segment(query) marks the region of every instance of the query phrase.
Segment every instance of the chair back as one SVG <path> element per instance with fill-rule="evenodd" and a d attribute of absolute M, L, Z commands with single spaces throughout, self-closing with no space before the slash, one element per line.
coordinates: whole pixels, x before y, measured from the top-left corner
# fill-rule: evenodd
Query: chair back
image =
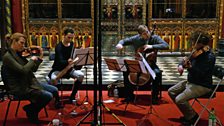
<path fill-rule="evenodd" d="M 52 61 L 55 59 L 55 53 L 53 53 L 49 55 L 49 60 Z"/>
<path fill-rule="evenodd" d="M 224 73 L 224 68 L 220 67 L 222 66 L 215 65 L 214 69 L 213 70 L 213 76 L 214 76 L 220 79 L 223 79 Z"/>
<path fill-rule="evenodd" d="M 7 71 L 4 65 L 2 65 L 1 68 L 1 75 L 4 86 L 4 89 L 8 92 L 10 89 L 8 85 L 7 75 Z"/>

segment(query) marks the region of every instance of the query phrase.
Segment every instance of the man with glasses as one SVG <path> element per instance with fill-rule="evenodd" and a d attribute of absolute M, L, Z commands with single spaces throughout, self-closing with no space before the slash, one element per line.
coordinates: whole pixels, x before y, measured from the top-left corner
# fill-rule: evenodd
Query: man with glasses
<path fill-rule="evenodd" d="M 123 49 L 123 46 L 126 46 L 130 45 L 134 47 L 136 53 L 140 52 L 145 53 L 146 51 L 153 50 L 152 52 L 148 53 L 149 54 L 153 54 L 152 61 L 146 53 L 147 60 L 148 59 L 150 60 L 150 64 L 149 64 L 153 70 L 156 74 L 156 77 L 152 84 L 152 103 L 154 104 L 158 104 L 159 87 L 158 89 L 158 87 L 160 82 L 162 78 L 161 70 L 159 68 L 156 63 L 157 52 L 160 48 L 160 50 L 168 49 L 169 47 L 169 46 L 160 36 L 156 35 L 155 35 L 150 31 L 149 31 L 147 26 L 145 25 L 139 25 L 137 31 L 138 29 L 138 34 L 125 39 L 118 41 L 120 42 L 116 45 L 116 49 L 119 50 Z M 129 102 L 134 100 L 134 93 L 133 95 L 134 88 L 130 83 L 128 80 L 128 77 L 129 73 L 125 72 L 124 73 L 125 87 L 127 92 L 126 94 L 126 98 L 122 101 L 127 102 Z"/>

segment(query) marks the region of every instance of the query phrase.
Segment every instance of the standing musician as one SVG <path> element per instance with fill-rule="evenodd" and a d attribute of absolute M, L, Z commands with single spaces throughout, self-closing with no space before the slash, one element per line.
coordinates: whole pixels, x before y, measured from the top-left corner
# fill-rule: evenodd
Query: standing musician
<path fill-rule="evenodd" d="M 116 49 L 121 50 L 123 47 L 124 46 L 130 45 L 134 47 L 136 53 L 140 51 L 141 49 L 142 53 L 146 52 L 148 50 L 153 50 L 153 51 L 148 53 L 148 54 L 153 54 L 152 57 L 153 57 L 151 61 L 151 55 L 149 55 L 146 59 L 151 67 L 154 71 L 156 73 L 156 77 L 152 84 L 152 103 L 154 104 L 158 104 L 159 87 L 158 87 L 160 82 L 162 78 L 161 75 L 161 71 L 157 65 L 156 66 L 156 61 L 157 53 L 158 49 L 168 49 L 169 47 L 169 45 L 157 35 L 153 35 L 153 34 L 154 33 L 149 31 L 147 26 L 145 25 L 139 25 L 138 28 L 138 34 L 131 37 L 120 40 L 118 44 L 116 45 Z M 126 94 L 126 98 L 122 101 L 125 102 L 133 101 L 134 99 L 134 95 L 133 90 L 134 92 L 134 87 L 129 83 L 127 83 L 129 73 L 128 72 L 124 72 L 125 87 L 127 92 Z"/>
<path fill-rule="evenodd" d="M 196 31 L 191 35 L 191 39 L 193 43 L 194 47 L 193 46 L 194 49 L 189 57 L 185 57 L 182 62 L 178 65 L 178 71 L 181 75 L 183 73 L 184 69 L 187 69 L 188 73 L 187 78 L 187 80 L 181 81 L 175 85 L 168 89 L 168 93 L 171 98 L 177 106 L 183 115 L 183 117 L 180 117 L 181 122 L 182 120 L 183 125 L 189 125 L 194 124 L 198 117 L 198 115 L 194 110 L 189 103 L 189 100 L 199 97 L 208 93 L 213 90 L 212 89 L 212 73 L 215 63 L 216 58 L 215 57 L 208 45 L 210 41 L 211 37 L 208 33 L 200 31 Z"/>
<path fill-rule="evenodd" d="M 70 28 L 66 28 L 64 31 L 64 39 L 56 45 L 55 50 L 55 57 L 54 62 L 52 68 L 52 69 L 48 75 L 51 80 L 51 82 L 54 82 L 57 77 L 58 74 L 69 65 L 75 64 L 74 63 L 72 58 L 71 58 L 73 54 L 74 50 L 74 44 L 72 41 L 72 40 L 74 37 L 74 30 Z M 64 78 L 72 78 L 77 79 L 74 84 L 71 95 L 70 96 L 70 101 L 72 104 L 72 100 L 75 99 L 75 96 L 77 92 L 83 81 L 84 75 L 84 73 L 80 70 L 76 70 L 76 68 L 72 67 L 67 72 L 63 77 Z M 81 68 L 78 68 L 76 65 L 77 69 L 79 69 Z"/>
<path fill-rule="evenodd" d="M 28 99 L 31 103 L 23 107 L 30 122 L 33 123 L 39 123 L 38 116 L 38 114 L 42 108 L 43 108 L 50 102 L 53 97 L 53 95 L 56 99 L 56 101 L 59 101 L 58 90 L 56 87 L 47 84 L 41 83 L 39 83 L 33 72 L 37 71 L 39 66 L 42 62 L 43 54 L 43 50 L 39 46 L 37 47 L 40 51 L 40 56 L 31 56 L 29 60 L 22 56 L 22 52 L 24 48 L 26 41 L 26 37 L 24 34 L 18 33 L 14 33 L 11 37 L 11 44 L 3 57 L 3 64 L 1 69 L 1 73 L 4 84 L 7 89 L 8 89 L 9 93 L 21 98 Z"/>

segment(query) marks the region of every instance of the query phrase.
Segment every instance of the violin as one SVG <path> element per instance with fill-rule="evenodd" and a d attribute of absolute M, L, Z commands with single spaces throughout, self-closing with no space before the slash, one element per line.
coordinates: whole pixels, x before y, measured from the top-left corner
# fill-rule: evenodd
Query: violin
<path fill-rule="evenodd" d="M 28 47 L 25 47 L 23 51 L 22 50 L 22 55 L 23 57 L 36 56 L 40 56 L 42 52 L 41 53 L 41 48 L 37 46 L 32 46 Z"/>

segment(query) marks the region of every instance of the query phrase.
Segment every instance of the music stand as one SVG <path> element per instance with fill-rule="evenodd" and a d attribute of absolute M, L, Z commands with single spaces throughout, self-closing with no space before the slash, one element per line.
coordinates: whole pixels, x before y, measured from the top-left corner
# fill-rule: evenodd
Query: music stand
<path fill-rule="evenodd" d="M 138 60 L 129 60 L 125 59 L 124 62 L 126 68 L 128 73 L 135 73 L 139 74 L 143 73 L 147 73 L 147 72 L 143 63 L 144 62 L 142 62 Z M 145 109 L 145 108 L 140 106 L 136 104 L 136 94 L 134 100 L 134 105 L 140 108 Z M 126 111 L 129 104 L 129 102 L 126 102 L 125 110 L 124 111 L 124 115 Z M 137 79 L 136 83 L 135 81 L 137 88 L 138 91 L 138 83 L 139 79 Z M 118 104 L 117 106 L 124 104 L 122 103 L 123 104 Z"/>
<path fill-rule="evenodd" d="M 108 66 L 109 69 L 111 70 L 122 71 L 120 70 L 125 71 L 126 71 L 126 66 L 125 68 L 124 62 L 123 64 L 121 60 L 120 60 L 105 58 L 104 59 L 105 61 Z M 99 105 L 97 106 L 101 106 L 105 108 L 106 111 L 107 109 L 107 113 L 108 112 L 119 122 L 117 123 L 114 122 L 110 123 L 102 123 L 102 125 L 121 125 L 126 126 L 111 110 L 103 104 L 98 101 L 97 105 L 98 103 Z M 78 126 L 82 123 L 82 124 L 86 124 L 89 122 L 83 122 L 83 120 L 85 120 L 94 110 L 93 108 L 91 111 L 87 113 L 88 114 L 84 116 L 77 125 Z M 98 110 L 96 111 L 100 111 L 102 110 Z"/>
<path fill-rule="evenodd" d="M 107 65 L 109 70 L 120 71 L 127 71 L 127 69 L 126 68 L 123 60 L 115 59 L 104 58 L 105 61 Z"/>
<path fill-rule="evenodd" d="M 88 84 L 87 81 L 87 69 L 88 69 L 86 65 L 93 65 L 94 63 L 94 48 L 92 47 L 87 47 L 89 48 L 79 49 L 75 49 L 73 56 L 73 58 L 79 57 L 79 59 L 76 63 L 77 66 L 85 66 L 84 69 L 85 67 L 86 79 L 86 84 Z M 90 103 L 89 100 L 88 94 L 88 90 L 86 87 L 86 95 L 81 103 L 81 105 L 86 104 L 88 104 L 92 105 L 91 101 Z"/>
<path fill-rule="evenodd" d="M 143 123 L 144 119 L 146 119 L 151 115 L 153 115 L 159 118 L 160 119 L 168 122 L 168 121 L 160 117 L 156 112 L 152 105 L 152 94 L 151 96 L 151 100 L 150 107 L 148 111 L 142 119 L 140 120 L 143 120 L 139 122 L 138 126 L 139 126 Z M 155 79 L 156 75 L 149 65 L 145 59 L 140 52 L 139 54 L 142 59 L 142 62 L 146 68 L 148 72 L 149 72 L 153 79 Z M 128 69 L 132 71 L 136 70 L 136 67 L 131 67 L 131 69 Z M 130 62 L 128 63 L 131 64 L 131 62 L 127 61 L 126 62 L 126 63 Z M 153 111 L 154 109 L 155 113 L 153 113 Z M 151 91 L 152 93 L 152 90 Z"/>

